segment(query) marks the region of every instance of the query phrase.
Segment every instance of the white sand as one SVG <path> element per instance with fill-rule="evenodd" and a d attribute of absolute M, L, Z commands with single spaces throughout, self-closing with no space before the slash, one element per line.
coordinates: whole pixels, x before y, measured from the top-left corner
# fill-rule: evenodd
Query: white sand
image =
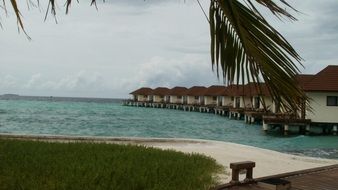
<path fill-rule="evenodd" d="M 244 161 L 252 161 L 256 162 L 256 166 L 254 169 L 254 178 L 300 170 L 307 169 L 335 164 L 338 164 L 338 160 L 323 159 L 297 156 L 259 148 L 232 143 L 215 141 L 184 139 L 174 139 L 152 138 L 132 138 L 96 137 L 47 136 L 16 135 L 0 134 L 0 137 L 11 138 L 40 140 L 47 141 L 57 141 L 61 142 L 78 141 L 103 142 L 108 143 L 112 143 L 135 144 L 149 146 L 164 149 L 171 149 L 188 153 L 197 153 L 204 154 L 213 158 L 220 164 L 226 167 L 226 172 L 228 175 L 219 176 L 222 178 L 222 182 L 227 182 L 230 180 L 231 172 L 229 166 L 230 163 Z"/>
<path fill-rule="evenodd" d="M 171 149 L 188 153 L 199 153 L 207 155 L 215 159 L 219 163 L 226 167 L 226 173 L 231 174 L 229 164 L 233 162 L 246 161 L 252 161 L 256 162 L 256 166 L 254 169 L 254 178 L 300 170 L 307 169 L 335 164 L 338 164 L 338 160 L 323 159 L 297 156 L 264 149 L 231 143 L 215 141 L 206 141 L 184 142 L 177 141 L 172 143 L 168 142 L 156 143 L 157 142 L 146 143 L 141 143 L 146 145 L 163 149 Z M 225 175 L 220 177 L 222 177 L 222 181 L 225 180 L 226 182 L 230 181 L 230 175 Z"/>

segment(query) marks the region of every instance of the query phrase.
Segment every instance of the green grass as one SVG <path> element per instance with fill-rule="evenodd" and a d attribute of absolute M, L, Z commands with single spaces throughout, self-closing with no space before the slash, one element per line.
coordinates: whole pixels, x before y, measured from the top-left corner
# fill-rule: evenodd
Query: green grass
<path fill-rule="evenodd" d="M 81 190 L 108 189 L 121 189 L 126 190 L 133 189 L 137 190 L 146 189 L 159 189 L 163 190 L 168 189 L 207 189 L 217 183 L 216 173 L 222 172 L 223 168 L 219 165 L 211 158 L 202 155 L 194 154 L 186 154 L 179 152 L 162 150 L 140 146 L 109 144 L 81 143 L 53 143 L 32 141 L 10 140 L 0 139 L 0 189 L 46 189 L 50 190 L 55 189 L 77 189 Z"/>

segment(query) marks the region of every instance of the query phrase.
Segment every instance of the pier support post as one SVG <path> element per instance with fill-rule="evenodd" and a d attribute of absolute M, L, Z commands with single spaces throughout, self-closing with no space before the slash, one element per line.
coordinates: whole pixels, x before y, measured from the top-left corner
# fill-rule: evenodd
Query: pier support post
<path fill-rule="evenodd" d="M 285 124 L 284 127 L 284 135 L 288 135 L 289 131 L 289 125 Z"/>
<path fill-rule="evenodd" d="M 240 113 L 237 113 L 237 118 L 239 121 L 241 116 Z"/>
<path fill-rule="evenodd" d="M 337 135 L 338 129 L 337 125 L 334 125 L 332 131 L 333 131 L 333 135 Z"/>
<path fill-rule="evenodd" d="M 232 112 L 229 112 L 229 119 L 233 118 L 232 117 Z"/>
<path fill-rule="evenodd" d="M 266 132 L 268 131 L 268 124 L 265 123 L 263 119 L 263 131 Z"/>
<path fill-rule="evenodd" d="M 250 120 L 250 124 L 251 124 L 255 122 L 255 118 L 253 117 L 252 116 Z"/>
<path fill-rule="evenodd" d="M 310 124 L 306 125 L 305 134 L 308 135 L 310 134 L 310 125 L 308 125 Z"/>
<path fill-rule="evenodd" d="M 244 119 L 245 123 L 248 123 L 248 118 L 247 120 L 248 116 L 246 115 L 244 115 Z"/>

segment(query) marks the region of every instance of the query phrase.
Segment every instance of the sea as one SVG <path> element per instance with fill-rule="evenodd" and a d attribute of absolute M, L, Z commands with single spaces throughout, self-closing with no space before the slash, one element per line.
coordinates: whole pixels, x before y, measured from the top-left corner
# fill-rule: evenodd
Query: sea
<path fill-rule="evenodd" d="M 230 142 L 263 148 L 291 154 L 334 159 L 338 159 L 338 136 L 322 135 L 305 136 L 303 135 L 293 135 L 285 136 L 278 132 L 264 133 L 261 129 L 261 125 L 250 125 L 238 120 L 232 120 L 218 115 L 195 112 L 186 112 L 178 110 L 122 106 L 122 99 L 84 98 L 52 97 L 42 97 L 7 95 L 2 95 L 0 98 L 0 133 L 10 134 L 49 135 L 55 135 L 109 137 L 145 137 L 168 138 L 182 138 L 212 140 Z"/>

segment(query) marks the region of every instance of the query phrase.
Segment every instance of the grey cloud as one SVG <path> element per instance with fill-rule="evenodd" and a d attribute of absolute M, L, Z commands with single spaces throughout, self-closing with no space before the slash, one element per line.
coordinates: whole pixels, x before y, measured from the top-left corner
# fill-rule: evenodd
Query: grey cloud
<path fill-rule="evenodd" d="M 154 57 L 148 62 L 142 65 L 139 71 L 135 77 L 131 78 L 122 84 L 130 90 L 144 86 L 154 87 L 153 88 L 161 86 L 169 87 L 180 86 L 184 86 L 189 87 L 195 85 L 203 85 L 207 86 L 220 83 L 217 78 L 215 74 L 211 72 L 211 66 L 208 61 L 206 61 L 204 57 L 198 56 L 192 54 L 186 56 L 181 59 L 169 59 L 161 57 Z"/>
<path fill-rule="evenodd" d="M 0 31 L 0 50 L 2 54 L 1 62 L 0 91 L 14 93 L 38 95 L 116 97 L 125 97 L 132 90 L 143 85 L 155 86 L 176 86 L 209 85 L 219 83 L 216 76 L 211 70 L 209 50 L 209 28 L 203 14 L 195 0 L 161 0 L 110 0 L 103 4 L 99 3 L 98 11 L 88 5 L 90 1 L 82 1 L 78 4 L 74 2 L 69 15 L 65 16 L 63 4 L 59 5 L 60 9 L 58 15 L 59 24 L 55 24 L 54 19 L 50 16 L 44 24 L 43 19 L 43 11 L 34 10 L 28 11 L 25 2 L 20 0 L 26 28 L 34 41 L 28 42 L 23 34 L 18 34 L 15 16 L 11 12 L 9 18 L 3 17 L 4 30 Z M 328 64 L 338 64 L 337 56 L 338 46 L 337 28 L 338 22 L 338 0 L 323 0 L 319 2 L 314 0 L 288 1 L 305 14 L 296 14 L 300 21 L 293 23 L 279 21 L 266 12 L 273 25 L 277 27 L 295 47 L 306 61 L 304 63 L 306 67 L 305 72 L 316 72 Z M 200 1 L 207 10 L 210 1 Z"/>

